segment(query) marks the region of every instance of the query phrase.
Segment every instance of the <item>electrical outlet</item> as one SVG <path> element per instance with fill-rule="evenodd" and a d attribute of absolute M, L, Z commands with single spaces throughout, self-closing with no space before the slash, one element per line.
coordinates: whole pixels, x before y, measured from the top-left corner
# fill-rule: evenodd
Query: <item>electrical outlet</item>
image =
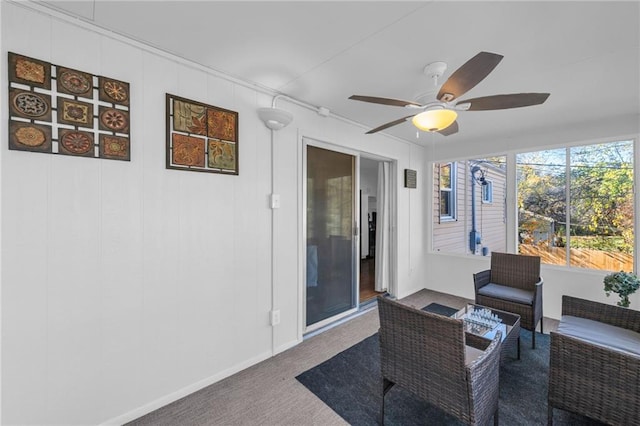
<path fill-rule="evenodd" d="M 271 325 L 274 326 L 278 325 L 280 322 L 280 311 L 278 310 L 274 310 L 276 311 L 271 311 Z"/>

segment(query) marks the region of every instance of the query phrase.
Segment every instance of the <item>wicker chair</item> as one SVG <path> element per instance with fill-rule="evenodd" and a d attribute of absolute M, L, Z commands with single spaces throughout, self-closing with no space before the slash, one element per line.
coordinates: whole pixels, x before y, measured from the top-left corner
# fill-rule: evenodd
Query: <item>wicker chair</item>
<path fill-rule="evenodd" d="M 494 252 L 491 255 L 491 265 L 489 270 L 482 271 L 473 275 L 475 290 L 475 303 L 481 305 L 517 314 L 521 317 L 521 327 L 532 331 L 532 348 L 535 348 L 535 332 L 536 326 L 540 321 L 540 333 L 544 332 L 542 323 L 543 311 L 542 292 L 543 280 L 540 276 L 540 257 Z"/>
<path fill-rule="evenodd" d="M 557 332 L 551 332 L 548 401 L 548 422 L 550 426 L 553 422 L 553 407 L 580 414 L 611 425 L 640 425 L 640 337 L 632 332 L 640 333 L 640 312 L 626 308 L 594 302 L 568 296 L 562 296 L 562 318 Z M 616 335 L 622 336 L 624 343 L 631 351 L 614 349 L 606 345 L 608 339 Z M 563 327 L 564 323 L 570 323 L 572 327 Z M 601 330 L 597 334 L 594 330 Z"/>
<path fill-rule="evenodd" d="M 382 380 L 382 395 L 381 418 L 384 425 L 384 402 L 385 396 L 392 386 L 397 385 L 466 423 L 472 425 L 483 425 L 488 424 L 493 415 L 494 425 L 498 425 L 499 362 L 501 345 L 500 340 L 500 333 L 491 341 L 486 341 L 483 348 L 474 348 L 466 347 L 462 320 L 425 312 L 389 299 L 379 296 L 378 303 L 380 322 L 379 334 Z M 468 356 L 465 363 L 465 352 L 473 352 L 477 357 Z"/>

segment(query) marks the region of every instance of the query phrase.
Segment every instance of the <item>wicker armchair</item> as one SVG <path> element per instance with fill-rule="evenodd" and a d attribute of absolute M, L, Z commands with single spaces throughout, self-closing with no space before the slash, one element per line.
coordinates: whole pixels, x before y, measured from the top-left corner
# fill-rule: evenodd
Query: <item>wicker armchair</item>
<path fill-rule="evenodd" d="M 493 341 L 487 341 L 484 348 L 466 348 L 462 320 L 425 312 L 389 299 L 379 296 L 378 307 L 380 322 L 379 332 L 382 381 L 382 397 L 381 418 L 384 425 L 384 397 L 393 385 L 398 385 L 469 425 L 486 425 L 493 416 L 494 425 L 498 425 L 499 362 L 501 345 L 499 332 Z"/>
<path fill-rule="evenodd" d="M 532 348 L 535 348 L 535 329 L 540 321 L 540 333 L 544 332 L 542 321 L 543 313 L 542 290 L 543 280 L 540 276 L 540 257 L 494 252 L 491 255 L 491 265 L 489 270 L 482 271 L 473 275 L 475 290 L 475 303 L 481 305 L 517 314 L 521 317 L 520 327 L 532 331 Z"/>
<path fill-rule="evenodd" d="M 562 296 L 562 318 L 557 332 L 551 332 L 548 401 L 548 422 L 550 426 L 553 422 L 553 407 L 580 414 L 611 425 L 640 425 L 640 334 L 640 312 L 626 308 L 594 302 L 568 296 Z M 614 336 L 622 336 L 623 344 L 614 340 Z M 573 326 L 564 327 L 567 322 Z M 606 346 L 610 338 L 611 344 Z M 611 346 L 618 346 L 614 350 Z"/>

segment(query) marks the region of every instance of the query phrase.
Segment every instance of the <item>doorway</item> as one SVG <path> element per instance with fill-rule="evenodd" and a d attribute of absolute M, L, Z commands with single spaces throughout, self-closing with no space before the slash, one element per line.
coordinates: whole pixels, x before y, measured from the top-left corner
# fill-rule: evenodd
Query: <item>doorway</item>
<path fill-rule="evenodd" d="M 362 153 L 315 140 L 303 138 L 303 183 L 300 190 L 304 201 L 301 207 L 301 224 L 302 246 L 300 252 L 302 262 L 301 325 L 301 333 L 309 333 L 323 328 L 338 320 L 368 308 L 379 294 L 394 293 L 396 278 L 396 247 L 395 222 L 396 218 L 395 161 Z"/>
<path fill-rule="evenodd" d="M 378 190 L 378 178 L 380 161 L 361 156 L 359 173 L 360 181 L 360 222 L 362 231 L 361 234 L 360 247 L 359 300 L 360 304 L 365 304 L 384 292 L 376 291 L 375 287 L 377 222 L 378 204 L 377 194 Z"/>

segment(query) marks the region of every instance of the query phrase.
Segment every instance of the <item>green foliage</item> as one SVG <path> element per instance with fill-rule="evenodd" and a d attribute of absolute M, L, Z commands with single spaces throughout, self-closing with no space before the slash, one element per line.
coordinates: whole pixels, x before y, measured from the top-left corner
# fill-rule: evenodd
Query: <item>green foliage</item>
<path fill-rule="evenodd" d="M 640 279 L 634 273 L 621 271 L 620 272 L 612 273 L 604 277 L 604 289 L 607 297 L 609 297 L 611 293 L 615 293 L 619 295 L 621 299 L 617 304 L 623 307 L 629 307 L 630 302 L 628 296 L 636 292 L 640 286 Z"/>
<path fill-rule="evenodd" d="M 616 252 L 632 254 L 632 246 L 630 246 L 622 236 L 571 236 L 571 247 L 577 249 L 589 249 L 610 252 Z"/>
<path fill-rule="evenodd" d="M 634 205 L 633 184 L 633 144 L 629 141 L 616 142 L 542 151 L 518 155 L 518 208 L 555 220 L 555 231 L 558 236 L 562 236 L 561 227 L 565 226 L 567 211 L 570 215 L 571 247 L 578 248 L 578 246 L 606 251 L 633 252 Z M 574 236 L 586 236 L 594 238 L 588 242 L 574 239 Z M 567 184 L 569 189 L 570 204 L 567 203 Z M 568 159 L 569 167 L 565 167 Z M 612 241 L 609 237 L 617 238 Z"/>

